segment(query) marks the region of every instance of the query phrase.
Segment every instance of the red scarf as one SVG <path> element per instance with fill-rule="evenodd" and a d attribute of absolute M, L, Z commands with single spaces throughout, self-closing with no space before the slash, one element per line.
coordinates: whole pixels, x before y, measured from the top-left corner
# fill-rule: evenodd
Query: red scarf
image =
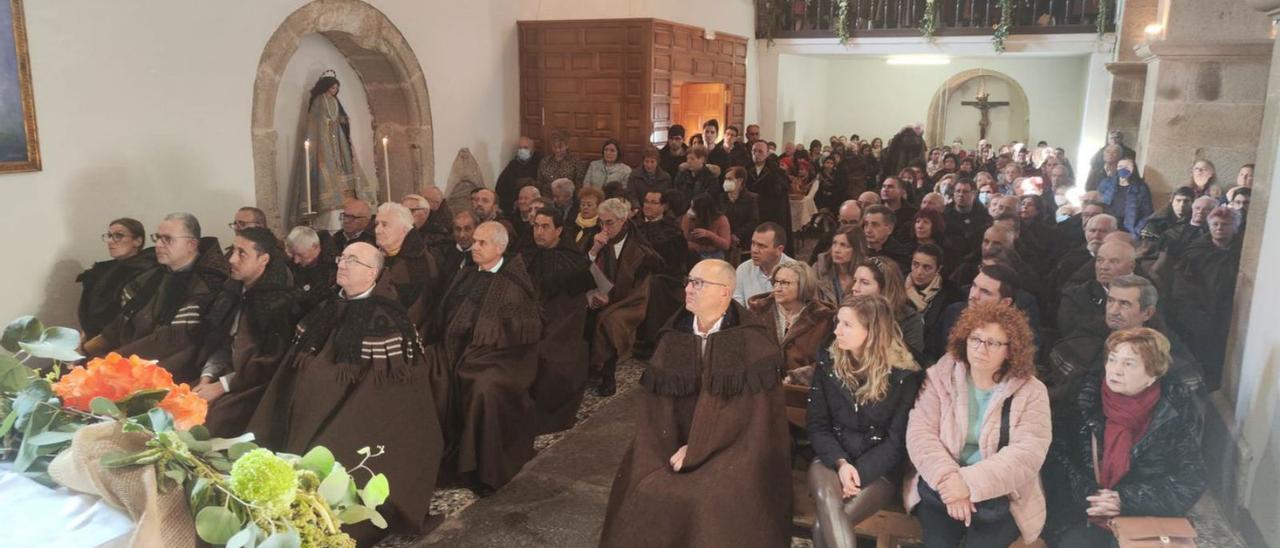
<path fill-rule="evenodd" d="M 1156 383 L 1133 396 L 1126 396 L 1112 391 L 1104 379 L 1102 389 L 1102 405 L 1105 418 L 1104 443 L 1099 473 L 1100 487 L 1111 490 L 1125 475 L 1129 470 L 1133 446 L 1146 432 L 1150 424 L 1153 410 L 1161 395 L 1160 383 Z"/>

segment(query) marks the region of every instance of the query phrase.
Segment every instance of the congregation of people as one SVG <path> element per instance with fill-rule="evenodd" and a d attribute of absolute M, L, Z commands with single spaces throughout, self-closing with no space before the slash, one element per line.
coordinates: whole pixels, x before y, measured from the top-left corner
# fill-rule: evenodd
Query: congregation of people
<path fill-rule="evenodd" d="M 1221 386 L 1241 244 L 1252 184 L 1252 165 L 1224 186 L 1209 159 L 1197 158 L 1166 204 L 1157 204 L 1118 132 L 1078 171 L 1061 148 L 1023 143 L 926 146 L 919 127 L 907 127 L 887 141 L 853 136 L 779 146 L 761 139 L 759 126 L 740 128 L 711 120 L 691 136 L 678 124 L 628 166 L 620 141 L 603 139 L 598 160 L 582 161 L 561 131 L 542 142 L 523 136 L 493 188 L 478 188 L 457 212 L 435 185 L 378 206 L 348 197 L 333 233 L 303 224 L 276 235 L 262 210 L 246 206 L 233 213 L 231 243 L 208 236 L 190 213 L 169 213 L 151 235 L 132 217 L 112 221 L 103 237 L 110 257 L 83 272 L 79 314 L 86 357 L 115 353 L 153 358 L 210 403 L 207 426 L 218 437 L 252 432 L 263 446 L 296 454 L 322 444 L 341 457 L 371 444 L 386 447 L 375 466 L 391 480 L 387 531 L 364 524 L 352 533 L 365 546 L 390 533 L 421 533 L 439 524 L 428 508 L 436 487 L 463 486 L 486 496 L 504 487 L 535 454 L 534 437 L 572 428 L 586 391 L 613 395 L 619 363 L 641 362 L 635 436 L 615 477 L 601 538 L 601 546 L 790 546 L 793 470 L 804 471 L 815 505 L 814 546 L 856 547 L 856 524 L 898 504 L 920 521 L 926 546 L 1002 546 L 1044 538 L 1051 546 L 1103 546 L 1115 542 L 1107 521 L 1120 516 L 1185 516 L 1207 487 L 1201 445 L 1203 401 Z M 789 420 L 787 389 L 808 390 L 803 422 Z"/>

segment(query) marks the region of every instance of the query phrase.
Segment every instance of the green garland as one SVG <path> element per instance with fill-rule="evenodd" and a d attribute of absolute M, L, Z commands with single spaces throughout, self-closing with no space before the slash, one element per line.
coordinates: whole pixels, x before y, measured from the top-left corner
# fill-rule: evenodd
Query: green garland
<path fill-rule="evenodd" d="M 1001 15 L 1001 19 L 994 27 L 992 41 L 995 51 L 1002 53 L 1006 50 L 1005 42 L 1010 33 L 1013 6 L 1012 4 L 1013 0 L 999 0 Z"/>
<path fill-rule="evenodd" d="M 836 22 L 837 32 L 840 44 L 846 44 L 851 35 L 850 22 L 848 17 L 849 9 L 848 0 L 837 0 L 837 18 Z M 813 0 L 809 0 L 811 3 Z"/>
<path fill-rule="evenodd" d="M 1105 33 L 1107 25 L 1107 17 L 1110 0 L 1099 0 L 1099 11 L 1096 23 L 1096 30 L 1099 37 L 1101 37 Z"/>
<path fill-rule="evenodd" d="M 934 42 L 937 23 L 937 8 L 934 0 L 927 0 L 924 13 L 921 22 L 921 29 L 922 35 L 926 41 L 930 43 Z"/>

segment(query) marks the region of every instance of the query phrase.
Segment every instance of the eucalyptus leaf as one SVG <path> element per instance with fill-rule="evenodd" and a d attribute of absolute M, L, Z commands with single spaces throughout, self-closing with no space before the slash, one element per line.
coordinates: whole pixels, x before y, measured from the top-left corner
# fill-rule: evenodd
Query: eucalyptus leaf
<path fill-rule="evenodd" d="M 36 406 L 30 414 L 24 426 L 23 435 L 24 440 L 32 438 L 38 434 L 47 430 L 55 418 L 56 412 L 47 406 Z M 14 460 L 12 471 L 18 473 L 26 472 L 41 455 L 39 451 L 41 446 L 26 442 L 22 443 Z"/>
<path fill-rule="evenodd" d="M 99 396 L 92 399 L 90 403 L 90 410 L 95 414 L 109 416 L 115 418 L 123 418 L 121 410 L 114 402 L 104 397 Z"/>
<path fill-rule="evenodd" d="M 339 464 L 334 466 L 329 474 L 321 483 L 318 492 L 331 506 L 336 505 L 344 500 L 348 493 L 348 487 L 351 482 L 348 474 L 344 467 Z"/>
<path fill-rule="evenodd" d="M 56 431 L 46 431 L 37 434 L 29 438 L 24 439 L 24 443 L 32 444 L 38 446 L 56 444 L 69 442 L 74 435 L 74 432 Z"/>
<path fill-rule="evenodd" d="M 301 544 L 301 539 L 297 531 L 292 529 L 287 531 L 278 532 L 270 536 L 257 546 L 257 548 L 300 548 Z"/>
<path fill-rule="evenodd" d="M 211 495 L 211 482 L 206 478 L 202 477 L 198 477 L 193 484 L 188 497 L 190 508 L 197 511 L 207 505 L 215 502 Z"/>
<path fill-rule="evenodd" d="M 174 482 L 178 486 L 182 486 L 185 482 L 187 478 L 187 473 L 183 470 L 179 468 L 174 468 L 170 467 L 163 472 L 163 475 Z"/>
<path fill-rule="evenodd" d="M 253 526 L 251 525 L 242 529 L 230 538 L 227 542 L 225 548 L 253 548 L 255 541 L 256 533 Z"/>
<path fill-rule="evenodd" d="M 197 440 L 189 431 L 175 431 L 177 437 L 191 452 L 199 454 L 212 450 L 212 444 L 208 441 Z"/>
<path fill-rule="evenodd" d="M 239 443 L 245 442 L 249 442 L 255 439 L 254 433 L 249 432 L 233 438 L 213 438 L 209 440 L 211 447 L 213 451 L 224 451 Z"/>
<path fill-rule="evenodd" d="M 3 438 L 12 428 L 19 416 L 18 412 L 15 410 L 11 410 L 2 423 L 0 423 L 0 438 Z"/>
<path fill-rule="evenodd" d="M 305 454 L 299 464 L 302 468 L 316 473 L 319 478 L 325 479 L 333 469 L 336 461 L 334 456 L 330 450 L 322 446 L 318 446 L 313 448 Z"/>
<path fill-rule="evenodd" d="M 163 432 L 172 431 L 174 427 L 172 416 L 166 411 L 157 407 L 149 410 L 147 415 L 151 423 L 152 431 L 158 434 Z"/>
<path fill-rule="evenodd" d="M 389 482 L 384 474 L 379 473 L 373 476 L 360 492 L 360 497 L 365 506 L 374 508 L 382 504 L 388 498 L 390 489 Z"/>
<path fill-rule="evenodd" d="M 208 429 L 203 425 L 195 425 L 187 431 L 198 441 L 206 441 L 212 438 Z"/>
<path fill-rule="evenodd" d="M 239 442 L 227 449 L 227 456 L 234 461 L 246 453 L 259 447 L 255 443 L 249 442 Z"/>
<path fill-rule="evenodd" d="M 35 376 L 35 370 L 29 368 L 24 365 L 14 357 L 5 355 L 0 357 L 0 392 L 18 392 L 27 386 Z"/>
<path fill-rule="evenodd" d="M 133 393 L 118 402 L 118 406 L 124 415 L 131 417 L 141 415 L 156 407 L 156 405 L 166 397 L 169 389 L 159 388 L 157 389 L 141 390 Z"/>
<path fill-rule="evenodd" d="M 209 506 L 200 510 L 195 517 L 196 530 L 199 537 L 206 542 L 217 545 L 224 544 L 241 529 L 240 519 L 227 509 L 220 506 Z"/>
<path fill-rule="evenodd" d="M 75 361 L 84 357 L 76 351 L 80 343 L 80 336 L 78 331 L 63 327 L 49 327 L 42 332 L 38 340 L 30 342 L 26 341 L 19 341 L 18 344 L 21 349 L 36 357 L 64 361 Z"/>
<path fill-rule="evenodd" d="M 383 529 L 387 528 L 387 523 L 382 515 L 371 508 L 365 506 L 355 505 L 343 510 L 336 515 L 342 523 L 347 525 L 359 523 L 365 520 L 369 520 L 376 526 Z"/>
<path fill-rule="evenodd" d="M 21 349 L 19 342 L 32 342 L 38 340 L 44 329 L 43 324 L 33 316 L 22 316 L 9 323 L 4 329 L 3 333 L 0 337 L 0 347 L 15 353 Z"/>

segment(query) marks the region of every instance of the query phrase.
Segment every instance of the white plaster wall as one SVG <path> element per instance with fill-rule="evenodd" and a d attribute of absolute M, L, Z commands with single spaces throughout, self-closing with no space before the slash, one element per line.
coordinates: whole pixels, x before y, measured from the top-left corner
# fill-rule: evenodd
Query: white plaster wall
<path fill-rule="evenodd" d="M 830 88 L 829 83 L 830 72 L 827 61 L 810 57 L 785 55 L 786 61 L 779 64 L 777 79 L 779 102 L 777 134 L 769 137 L 782 145 L 782 128 L 786 122 L 796 122 L 795 142 L 808 144 L 813 138 L 827 143 L 831 134 L 827 121 L 829 109 L 842 107 L 847 98 L 833 97 L 829 95 Z"/>
<path fill-rule="evenodd" d="M 279 185 L 278 199 L 288 212 L 294 212 L 292 188 L 302 183 L 303 165 L 303 143 L 305 137 L 309 92 L 321 74 L 330 69 L 334 70 L 341 85 L 338 96 L 350 120 L 352 146 L 358 168 L 366 180 L 375 182 L 377 175 L 374 162 L 375 147 L 371 114 L 365 92 L 356 73 L 341 52 L 327 39 L 317 33 L 302 38 L 297 50 L 283 73 L 276 101 L 274 126 L 277 130 L 277 153 L 276 180 L 287 183 Z M 383 188 L 379 181 L 375 188 Z"/>
<path fill-rule="evenodd" d="M 73 325 L 79 289 L 72 281 L 82 269 L 106 256 L 99 236 L 111 218 L 135 216 L 152 231 L 165 213 L 186 209 L 201 219 L 208 234 L 227 240 L 232 233 L 226 226 L 236 208 L 253 202 L 254 190 L 250 130 L 252 91 L 263 46 L 282 21 L 303 3 L 299 0 L 271 0 L 206 3 L 156 0 L 25 2 L 36 105 L 44 167 L 42 172 L 0 175 L 0 231 L 9 237 L 0 282 L 0 321 L 23 314 L 38 314 L 48 322 Z M 517 18 L 657 17 L 748 37 L 753 36 L 752 0 L 709 0 L 688 4 L 674 0 L 470 0 L 466 2 L 423 2 L 415 0 L 374 0 L 369 3 L 383 11 L 407 38 L 421 63 L 430 94 L 434 134 L 435 180 L 443 185 L 458 148 L 470 147 L 490 185 L 505 162 L 518 133 Z M 748 88 L 755 89 L 754 43 L 749 48 Z M 756 118 L 758 100 L 748 91 L 747 120 Z M 296 89 L 281 85 L 283 94 Z"/>

